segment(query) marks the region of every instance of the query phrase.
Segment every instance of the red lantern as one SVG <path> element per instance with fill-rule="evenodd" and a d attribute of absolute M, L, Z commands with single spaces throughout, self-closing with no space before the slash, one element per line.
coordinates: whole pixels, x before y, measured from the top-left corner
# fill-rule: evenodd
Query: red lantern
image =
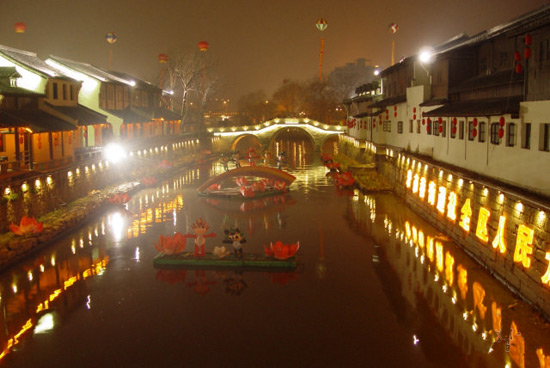
<path fill-rule="evenodd" d="M 504 117 L 500 117 L 499 122 L 499 126 L 502 127 L 505 125 L 505 119 Z"/>
<path fill-rule="evenodd" d="M 475 138 L 477 135 L 477 129 L 474 128 L 472 132 L 472 136 Z"/>
<path fill-rule="evenodd" d="M 441 124 L 438 128 L 439 133 L 442 133 L 443 129 L 443 127 Z"/>
<path fill-rule="evenodd" d="M 431 125 L 431 120 L 429 117 L 427 120 L 428 125 Z"/>
<path fill-rule="evenodd" d="M 438 122 L 441 126 L 442 122 L 442 117 L 439 117 L 438 120 Z"/>
<path fill-rule="evenodd" d="M 524 41 L 525 45 L 530 46 L 532 42 L 532 38 L 531 35 L 527 34 L 525 37 Z"/>
<path fill-rule="evenodd" d="M 417 110 L 416 107 L 413 107 L 413 113 L 416 113 Z"/>
<path fill-rule="evenodd" d="M 452 120 L 452 124 L 455 125 L 457 124 L 457 119 L 455 116 Z"/>
<path fill-rule="evenodd" d="M 165 54 L 162 53 L 158 55 L 158 59 L 159 63 L 167 63 L 168 60 L 168 56 Z"/>
<path fill-rule="evenodd" d="M 417 117 L 415 113 L 413 116 L 413 120 L 416 120 Z"/>
<path fill-rule="evenodd" d="M 397 110 L 397 106 L 395 105 L 393 107 L 395 112 Z"/>
<path fill-rule="evenodd" d="M 425 119 L 422 119 L 422 125 L 425 125 Z"/>
<path fill-rule="evenodd" d="M 499 138 L 503 138 L 504 134 L 504 129 L 500 128 L 498 132 L 498 136 Z"/>
<path fill-rule="evenodd" d="M 457 131 L 457 130 L 456 126 L 453 126 L 451 130 L 453 135 L 455 135 Z"/>
<path fill-rule="evenodd" d="M 14 24 L 14 29 L 16 33 L 24 33 L 26 30 L 26 24 L 22 22 L 18 22 Z"/>
<path fill-rule="evenodd" d="M 517 51 L 515 51 L 514 54 L 514 60 L 517 62 L 521 60 L 521 56 L 519 52 Z"/>
<path fill-rule="evenodd" d="M 531 56 L 531 49 L 528 47 L 526 47 L 524 51 L 524 57 L 525 59 L 529 59 Z"/>
<path fill-rule="evenodd" d="M 377 127 L 376 126 L 376 123 L 373 122 L 373 128 Z"/>
<path fill-rule="evenodd" d="M 473 121 L 473 126 L 476 127 L 477 127 L 478 122 L 477 118 L 474 118 Z"/>
<path fill-rule="evenodd" d="M 198 46 L 199 50 L 203 52 L 207 50 L 209 47 L 209 43 L 205 41 L 200 41 L 198 44 Z"/>
<path fill-rule="evenodd" d="M 394 112 L 394 117 L 397 117 L 397 112 Z"/>
<path fill-rule="evenodd" d="M 429 135 L 431 132 L 431 125 L 429 124 L 427 125 L 426 126 L 426 130 Z"/>
<path fill-rule="evenodd" d="M 517 74 L 521 74 L 523 70 L 522 67 L 523 66 L 519 63 L 517 63 L 515 67 L 515 71 Z"/>

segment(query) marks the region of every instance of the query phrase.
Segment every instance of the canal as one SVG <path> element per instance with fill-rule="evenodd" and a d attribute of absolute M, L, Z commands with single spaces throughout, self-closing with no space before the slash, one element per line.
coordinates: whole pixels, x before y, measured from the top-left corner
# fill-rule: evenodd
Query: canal
<path fill-rule="evenodd" d="M 288 150 L 287 170 L 297 177 L 287 195 L 244 201 L 199 197 L 195 189 L 209 177 L 223 171 L 218 162 L 175 173 L 172 179 L 136 193 L 124 209 L 111 208 L 49 247 L 0 274 L 1 309 L 0 348 L 3 352 L 0 366 L 13 367 L 399 367 L 539 367 L 550 366 L 550 330 L 546 322 L 461 251 L 459 247 L 412 212 L 392 194 L 364 194 L 353 190 L 339 191 L 333 185 L 320 161 L 304 145 L 280 142 Z M 207 221 L 216 238 L 207 238 L 207 251 L 222 243 L 224 230 L 236 226 L 245 234 L 244 252 L 261 253 L 270 242 L 301 243 L 295 272 L 279 272 L 231 270 L 156 269 L 153 264 L 158 236 L 192 232 L 191 224 L 199 217 Z M 192 250 L 191 238 L 186 249 Z"/>

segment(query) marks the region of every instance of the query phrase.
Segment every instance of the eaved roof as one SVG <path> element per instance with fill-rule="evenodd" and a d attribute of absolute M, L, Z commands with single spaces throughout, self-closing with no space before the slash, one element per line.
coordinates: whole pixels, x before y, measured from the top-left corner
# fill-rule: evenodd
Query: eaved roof
<path fill-rule="evenodd" d="M 57 68 L 56 64 L 62 64 L 59 68 L 59 72 L 65 74 L 69 72 L 62 68 L 68 68 L 98 80 L 102 82 L 116 82 L 132 86 L 136 83 L 132 80 L 126 79 L 119 77 L 112 73 L 90 64 L 75 61 L 55 56 L 50 55 L 47 61 L 51 60 L 55 63 L 49 63 L 55 66 L 52 66 Z"/>
<path fill-rule="evenodd" d="M 31 52 L 8 47 L 6 46 L 0 45 L 0 54 L 14 63 L 19 65 L 25 68 L 29 68 L 41 74 L 45 77 L 66 77 L 66 76 L 50 66 L 38 57 L 36 53 Z"/>
<path fill-rule="evenodd" d="M 121 72 L 115 71 L 108 72 L 122 79 L 134 81 L 137 88 L 146 89 L 151 89 L 155 90 L 160 93 L 162 90 L 157 86 L 149 82 L 135 77 L 129 74 Z"/>

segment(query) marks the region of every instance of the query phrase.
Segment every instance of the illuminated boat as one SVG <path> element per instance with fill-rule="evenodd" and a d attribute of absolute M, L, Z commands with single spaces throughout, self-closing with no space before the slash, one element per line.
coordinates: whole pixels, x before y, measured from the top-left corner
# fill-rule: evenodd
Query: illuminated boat
<path fill-rule="evenodd" d="M 209 179 L 197 189 L 199 195 L 213 197 L 244 198 L 251 199 L 279 194 L 286 193 L 290 185 L 296 178 L 292 175 L 284 171 L 278 169 L 262 166 L 248 166 L 238 168 L 228 171 Z"/>
<path fill-rule="evenodd" d="M 211 253 L 207 253 L 202 257 L 195 257 L 192 252 L 187 252 L 176 255 L 164 255 L 159 253 L 153 260 L 154 266 L 158 268 L 185 268 L 208 269 L 216 269 L 231 268 L 264 270 L 277 269 L 295 269 L 297 264 L 296 257 L 287 258 L 283 260 L 263 255 L 253 254 L 244 254 L 242 258 L 237 257 L 234 253 L 222 258 Z"/>

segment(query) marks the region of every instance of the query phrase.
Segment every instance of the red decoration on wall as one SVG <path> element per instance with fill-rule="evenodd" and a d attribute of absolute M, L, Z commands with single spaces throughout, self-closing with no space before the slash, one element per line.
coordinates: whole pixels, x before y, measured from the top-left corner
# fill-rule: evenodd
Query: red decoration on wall
<path fill-rule="evenodd" d="M 439 117 L 438 120 L 438 122 L 441 126 L 442 122 L 442 117 Z"/>
<path fill-rule="evenodd" d="M 452 120 L 452 124 L 455 125 L 457 124 L 457 119 L 455 116 Z"/>
<path fill-rule="evenodd" d="M 531 56 L 531 49 L 528 47 L 527 46 L 524 50 L 524 57 L 525 59 L 529 59 Z"/>
<path fill-rule="evenodd" d="M 527 34 L 525 37 L 524 41 L 525 45 L 530 46 L 532 42 L 532 38 L 530 34 Z"/>
<path fill-rule="evenodd" d="M 40 149 L 42 148 L 41 135 L 42 134 L 38 134 L 37 140 L 38 142 L 38 148 Z"/>
<path fill-rule="evenodd" d="M 377 127 L 376 126 L 376 123 L 374 121 L 373 123 L 373 128 Z"/>
<path fill-rule="evenodd" d="M 413 113 L 416 113 L 417 110 L 416 107 L 413 107 Z"/>
<path fill-rule="evenodd" d="M 451 129 L 452 134 L 455 135 L 457 131 L 456 125 L 455 127 L 454 125 Z"/>
<path fill-rule="evenodd" d="M 478 122 L 477 118 L 474 118 L 473 121 L 473 126 L 476 127 L 477 127 Z"/>
<path fill-rule="evenodd" d="M 397 112 L 394 112 L 394 117 L 397 117 Z"/>
<path fill-rule="evenodd" d="M 504 129 L 500 128 L 498 132 L 498 136 L 499 138 L 503 138 L 504 134 Z"/>
<path fill-rule="evenodd" d="M 505 125 L 505 119 L 504 117 L 500 117 L 499 122 L 499 126 L 502 127 Z"/>
<path fill-rule="evenodd" d="M 521 56 L 519 52 L 517 51 L 515 51 L 514 54 L 514 59 L 517 63 L 518 62 L 521 60 Z"/>
<path fill-rule="evenodd" d="M 443 127 L 441 124 L 438 128 L 439 133 L 441 133 L 443 131 Z"/>
<path fill-rule="evenodd" d="M 522 67 L 521 63 L 517 63 L 515 67 L 515 71 L 517 74 L 521 74 L 523 70 Z"/>
<path fill-rule="evenodd" d="M 472 132 L 472 135 L 474 138 L 477 137 L 477 129 L 474 128 Z"/>
<path fill-rule="evenodd" d="M 24 135 L 23 137 L 24 131 L 21 127 L 19 130 L 19 144 L 23 144 L 24 140 Z"/>
<path fill-rule="evenodd" d="M 397 106 L 395 105 L 393 107 L 395 112 L 397 110 Z"/>
<path fill-rule="evenodd" d="M 413 116 L 413 120 L 416 120 L 417 119 L 417 115 L 415 113 Z"/>
<path fill-rule="evenodd" d="M 431 132 L 431 125 L 429 124 L 427 125 L 426 126 L 426 130 L 429 135 Z"/>
<path fill-rule="evenodd" d="M 431 125 L 431 120 L 429 117 L 427 120 L 428 125 Z"/>

